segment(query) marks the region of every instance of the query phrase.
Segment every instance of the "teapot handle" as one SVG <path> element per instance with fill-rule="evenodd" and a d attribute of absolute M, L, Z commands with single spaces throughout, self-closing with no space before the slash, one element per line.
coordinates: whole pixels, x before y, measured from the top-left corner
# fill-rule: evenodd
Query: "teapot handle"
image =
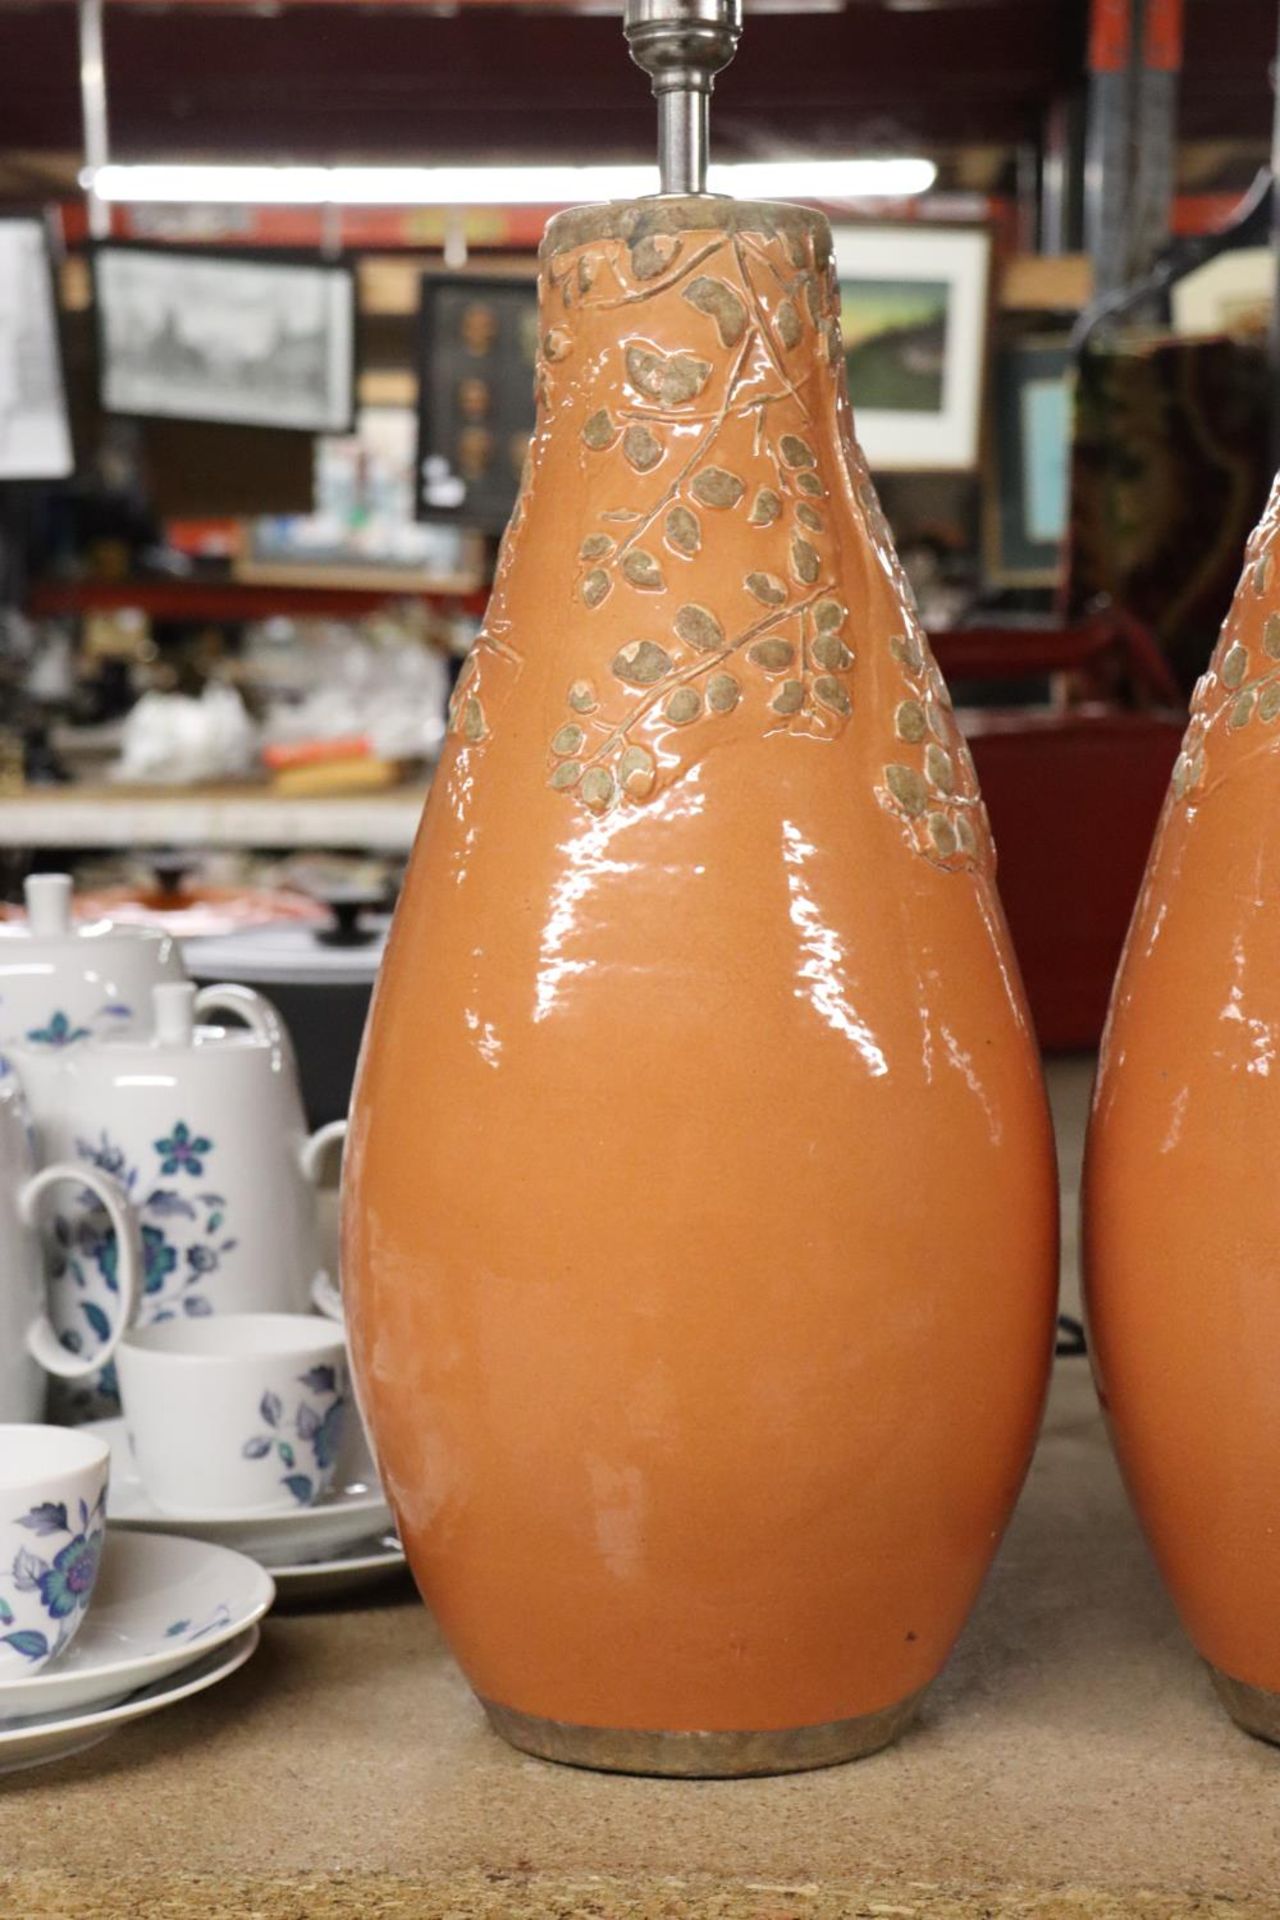
<path fill-rule="evenodd" d="M 261 1039 L 277 1044 L 286 1039 L 286 1032 L 281 1016 L 270 1000 L 252 988 L 238 983 L 219 983 L 200 988 L 195 995 L 194 1008 L 197 1019 L 202 1020 L 210 1012 L 229 1013 L 241 1021 Z"/>
<path fill-rule="evenodd" d="M 303 1141 L 300 1152 L 300 1163 L 304 1176 L 312 1186 L 319 1187 L 323 1169 L 328 1157 L 328 1149 L 336 1142 L 345 1142 L 348 1124 L 344 1117 L 325 1124 Z M 320 1271 L 313 1279 L 311 1290 L 312 1305 L 318 1312 L 335 1321 L 343 1322 L 343 1306 L 340 1288 L 327 1271 Z"/>
<path fill-rule="evenodd" d="M 88 1358 L 75 1357 L 62 1345 L 47 1311 L 42 1311 L 27 1334 L 27 1350 L 45 1371 L 67 1381 L 95 1375 L 112 1359 L 120 1341 L 133 1322 L 140 1298 L 141 1244 L 139 1221 L 135 1206 L 118 1183 L 98 1170 L 64 1162 L 48 1165 L 29 1178 L 18 1190 L 17 1203 L 20 1217 L 29 1228 L 38 1226 L 40 1196 L 50 1187 L 68 1182 L 97 1196 L 108 1216 L 117 1244 L 117 1289 L 114 1324 L 104 1342 Z"/>
<path fill-rule="evenodd" d="M 348 1125 L 346 1117 L 325 1124 L 303 1140 L 300 1150 L 300 1165 L 304 1176 L 311 1185 L 318 1187 L 322 1184 L 321 1177 L 328 1158 L 328 1149 L 336 1142 L 345 1142 Z"/>

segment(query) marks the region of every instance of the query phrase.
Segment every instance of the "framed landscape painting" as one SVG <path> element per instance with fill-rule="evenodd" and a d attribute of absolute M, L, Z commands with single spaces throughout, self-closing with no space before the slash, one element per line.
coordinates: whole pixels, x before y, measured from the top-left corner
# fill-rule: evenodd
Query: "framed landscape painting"
<path fill-rule="evenodd" d="M 984 229 L 869 225 L 837 228 L 834 235 L 846 366 L 858 437 L 872 471 L 965 471 L 979 465 L 981 404 L 988 332 L 991 237 Z"/>
<path fill-rule="evenodd" d="M 109 242 L 94 249 L 101 405 L 108 413 L 262 426 L 314 433 L 343 433 L 352 430 L 354 415 L 356 295 L 352 266 L 309 256 Z"/>

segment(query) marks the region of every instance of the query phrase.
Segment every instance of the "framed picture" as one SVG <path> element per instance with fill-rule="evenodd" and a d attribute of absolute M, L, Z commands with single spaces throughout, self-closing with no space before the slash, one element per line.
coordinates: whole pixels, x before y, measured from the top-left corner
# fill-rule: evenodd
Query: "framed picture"
<path fill-rule="evenodd" d="M 1173 330 L 1182 335 L 1266 334 L 1275 297 L 1276 267 L 1271 247 L 1230 248 L 1174 283 L 1171 289 Z"/>
<path fill-rule="evenodd" d="M 74 454 L 63 374 L 55 286 L 46 228 L 40 216 L 0 216 L 0 481 L 49 481 L 67 478 L 74 469 Z"/>
<path fill-rule="evenodd" d="M 467 592 L 482 585 L 483 544 L 479 536 L 458 525 L 425 524 L 415 518 L 414 485 L 417 422 L 412 406 L 367 406 L 359 408 L 355 432 L 346 436 L 319 436 L 314 443 L 314 508 L 311 513 L 262 516 L 247 522 L 246 551 L 236 563 L 237 578 L 260 583 L 381 584 L 410 591 L 443 585 Z"/>
<path fill-rule="evenodd" d="M 981 402 L 988 327 L 990 236 L 984 229 L 869 225 L 837 228 L 834 237 L 846 365 L 858 436 L 872 470 L 950 471 L 975 469 L 979 463 Z"/>
<path fill-rule="evenodd" d="M 422 281 L 419 341 L 418 513 L 423 519 L 449 518 L 491 533 L 501 532 L 511 513 L 535 420 L 534 381 L 538 331 L 536 279 L 427 275 Z"/>
<path fill-rule="evenodd" d="M 108 413 L 242 424 L 316 433 L 349 432 L 354 420 L 356 289 L 352 265 L 309 256 L 107 242 L 95 249 L 93 259 L 98 332 L 100 401 Z"/>
<path fill-rule="evenodd" d="M 992 580 L 1008 585 L 1056 585 L 1060 577 L 1068 518 L 1073 389 L 1068 337 L 1026 338 L 1009 342 L 995 355 L 993 431 L 984 513 L 987 572 Z"/>

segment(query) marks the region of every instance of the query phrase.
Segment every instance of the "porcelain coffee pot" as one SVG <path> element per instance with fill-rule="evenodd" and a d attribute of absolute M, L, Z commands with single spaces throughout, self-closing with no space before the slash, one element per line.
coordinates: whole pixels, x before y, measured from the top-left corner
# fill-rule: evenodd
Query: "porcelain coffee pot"
<path fill-rule="evenodd" d="M 306 1311 L 319 1262 L 315 1190 L 345 1121 L 307 1133 L 291 1043 L 271 1004 L 245 989 L 166 982 L 153 988 L 151 1035 L 56 1052 L 30 1045 L 10 1050 L 33 1112 L 40 1149 L 119 1179 L 135 1203 L 141 1224 L 142 1284 L 139 1324 L 225 1312 Z M 72 1266 L 53 1282 L 53 1318 L 61 1330 L 82 1320 L 88 1304 L 102 1302 L 111 1281 L 109 1242 L 97 1232 L 94 1211 L 72 1194 L 59 1207 L 54 1225 L 59 1250 L 72 1254 Z M 197 1015 L 231 1011 L 246 1026 L 197 1025 Z"/>
<path fill-rule="evenodd" d="M 120 927 L 107 920 L 76 924 L 72 917 L 72 881 L 65 872 L 31 876 L 25 883 L 26 923 L 0 925 L 0 1045 L 21 1044 L 57 1050 L 94 1038 L 146 1032 L 151 1019 L 150 989 L 157 983 L 185 978 L 179 945 L 170 935 L 148 929 Z"/>
<path fill-rule="evenodd" d="M 96 1374 L 111 1357 L 133 1318 L 139 1287 L 139 1225 L 133 1207 L 114 1181 L 97 1169 L 57 1162 L 37 1170 L 32 1132 L 19 1084 L 11 1073 L 0 1079 L 0 1423 L 37 1421 L 42 1419 L 46 1373 L 70 1382 Z M 37 1223 L 43 1195 L 59 1185 L 70 1185 L 78 1197 L 90 1192 L 109 1226 L 114 1247 L 113 1288 L 94 1307 L 95 1334 L 90 1358 L 72 1351 L 59 1336 L 46 1309 L 44 1263 Z"/>

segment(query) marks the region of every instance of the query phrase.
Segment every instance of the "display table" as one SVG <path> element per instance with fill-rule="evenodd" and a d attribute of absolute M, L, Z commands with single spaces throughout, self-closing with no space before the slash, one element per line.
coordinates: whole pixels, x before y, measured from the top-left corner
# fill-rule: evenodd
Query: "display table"
<path fill-rule="evenodd" d="M 185 789 L 74 785 L 39 789 L 0 798 L 0 847 L 27 849 L 42 847 L 101 849 L 196 846 L 354 849 L 387 854 L 405 854 L 412 844 L 427 790 L 416 785 L 375 793 L 320 797 L 281 797 L 265 787 L 235 786 Z"/>
<path fill-rule="evenodd" d="M 1024 1499 L 979 1608 L 917 1729 L 896 1748 L 853 1766 L 773 1781 L 685 1784 L 579 1774 L 516 1755 L 491 1735 L 425 1613 L 412 1598 L 342 1611 L 269 1618 L 259 1655 L 226 1685 L 53 1768 L 0 1779 L 0 1914 L 31 1920 L 116 1920 L 155 1913 L 167 1920 L 382 1920 L 597 1916 L 599 1920 L 831 1920 L 851 1914 L 910 1920 L 1014 1914 L 1040 1919 L 1280 1914 L 1280 1752 L 1247 1739 L 1222 1714 L 1156 1580 L 1121 1493 L 1082 1360 L 1059 1361 L 1049 1421 Z"/>

